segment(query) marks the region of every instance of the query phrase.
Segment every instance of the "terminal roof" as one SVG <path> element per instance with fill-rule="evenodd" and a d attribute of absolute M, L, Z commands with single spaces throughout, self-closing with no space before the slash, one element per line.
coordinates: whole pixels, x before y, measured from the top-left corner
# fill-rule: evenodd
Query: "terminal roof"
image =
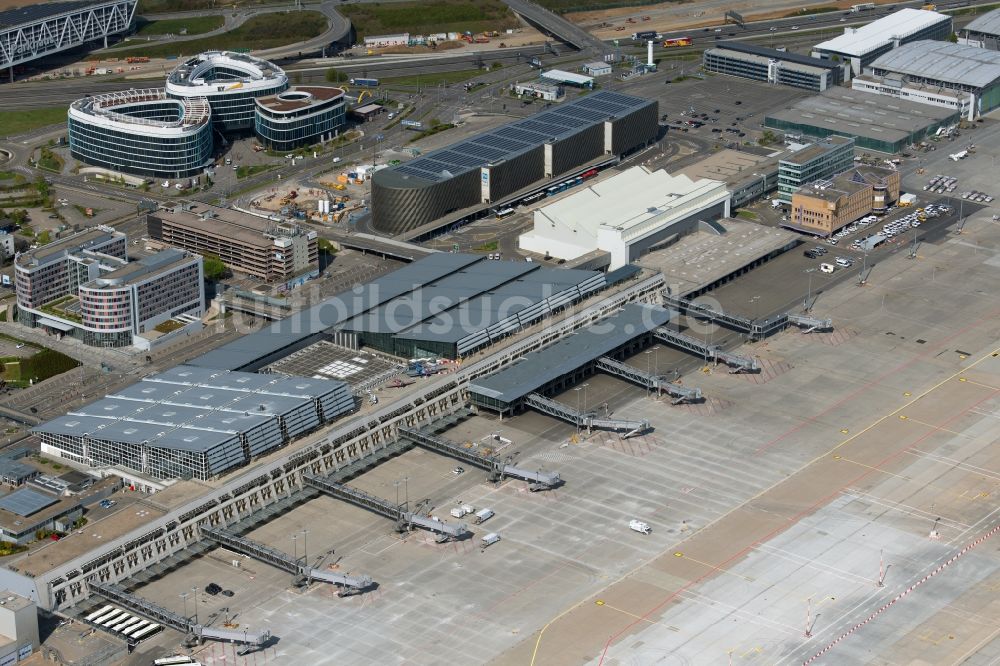
<path fill-rule="evenodd" d="M 657 307 L 638 304 L 628 304 L 617 314 L 582 329 L 541 350 L 527 354 L 519 361 L 501 371 L 473 382 L 470 386 L 470 392 L 510 404 L 515 402 L 556 379 L 573 371 L 583 365 L 613 351 L 640 335 L 668 323 L 670 311 Z"/>
<path fill-rule="evenodd" d="M 885 70 L 905 75 L 977 88 L 985 88 L 995 83 L 1000 77 L 1000 52 L 969 46 L 931 40 L 923 40 L 903 45 L 881 56 L 872 63 L 871 68 L 875 70 Z"/>
<path fill-rule="evenodd" d="M 844 34 L 816 45 L 815 50 L 840 53 L 850 56 L 859 57 L 893 42 L 896 38 L 904 38 L 942 21 L 950 21 L 951 17 L 933 11 L 910 8 L 904 8 L 892 14 L 867 24 L 859 28 L 846 28 Z"/>
<path fill-rule="evenodd" d="M 966 31 L 973 33 L 981 33 L 989 35 L 1000 36 L 1000 9 L 996 9 L 976 18 L 966 25 Z"/>

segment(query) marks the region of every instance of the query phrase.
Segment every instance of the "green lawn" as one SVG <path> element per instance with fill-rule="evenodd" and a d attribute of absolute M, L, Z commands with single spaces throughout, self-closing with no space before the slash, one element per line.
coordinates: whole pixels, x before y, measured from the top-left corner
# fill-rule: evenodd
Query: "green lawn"
<path fill-rule="evenodd" d="M 67 106 L 50 108 L 10 111 L 0 111 L 0 136 L 14 136 L 52 124 L 65 124 L 67 119 Z"/>
<path fill-rule="evenodd" d="M 443 82 L 449 84 L 461 82 L 471 79 L 480 74 L 480 70 L 473 69 L 471 70 L 461 70 L 449 72 L 430 73 L 418 76 L 408 76 L 379 78 L 380 85 L 414 86 L 418 85 L 423 86 L 436 86 Z"/>
<path fill-rule="evenodd" d="M 124 49 L 115 49 L 115 55 L 121 57 L 133 56 L 164 57 L 175 55 L 193 55 L 209 50 L 231 50 L 239 48 L 251 48 L 255 50 L 267 49 L 307 40 L 324 32 L 327 27 L 327 19 L 318 11 L 294 11 L 286 13 L 262 14 L 251 18 L 241 26 L 230 32 L 212 37 L 171 43 L 153 44 Z"/>
<path fill-rule="evenodd" d="M 431 0 L 424 2 L 360 3 L 339 6 L 337 10 L 350 18 L 361 41 L 364 36 L 408 32 L 419 34 L 469 31 L 474 33 L 518 27 L 519 23 L 507 6 L 500 0 Z"/>
<path fill-rule="evenodd" d="M 187 35 L 195 35 L 205 33 L 222 27 L 224 23 L 224 17 L 220 15 L 212 15 L 210 16 L 193 17 L 181 19 L 172 19 L 145 21 L 144 19 L 138 19 L 141 24 L 136 34 L 140 36 L 169 35 L 179 35 L 182 29 L 187 28 Z"/>

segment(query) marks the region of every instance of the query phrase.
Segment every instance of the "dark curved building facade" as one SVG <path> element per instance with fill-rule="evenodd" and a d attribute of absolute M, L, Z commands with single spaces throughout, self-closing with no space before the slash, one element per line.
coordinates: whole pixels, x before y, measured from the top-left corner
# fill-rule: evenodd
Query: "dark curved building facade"
<path fill-rule="evenodd" d="M 409 162 L 377 172 L 373 178 L 372 203 L 373 225 L 379 232 L 395 235 L 411 231 L 456 211 L 481 205 L 493 204 L 545 178 L 554 178 L 605 155 L 625 155 L 654 141 L 658 131 L 658 102 L 607 91 L 600 91 L 550 109 L 475 137 L 429 153 Z"/>

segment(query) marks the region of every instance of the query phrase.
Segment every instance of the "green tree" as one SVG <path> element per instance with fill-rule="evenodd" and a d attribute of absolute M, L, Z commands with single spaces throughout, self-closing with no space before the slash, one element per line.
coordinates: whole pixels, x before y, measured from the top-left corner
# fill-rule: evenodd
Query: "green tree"
<path fill-rule="evenodd" d="M 203 269 L 205 278 L 209 280 L 218 280 L 224 278 L 228 273 L 228 269 L 219 256 L 210 254 L 203 255 Z"/>
<path fill-rule="evenodd" d="M 949 35 L 948 40 L 952 43 L 957 43 L 958 39 L 957 33 L 953 32 Z"/>
<path fill-rule="evenodd" d="M 343 76 L 341 72 L 334 68 L 331 68 L 325 71 L 325 80 L 330 83 L 336 83 L 342 81 Z"/>
<path fill-rule="evenodd" d="M 40 245 L 48 244 L 51 240 L 51 236 L 49 230 L 43 230 L 36 238 L 36 242 Z"/>
<path fill-rule="evenodd" d="M 337 248 L 331 243 L 331 241 L 325 238 L 318 238 L 317 245 L 319 251 L 328 254 L 334 254 L 337 252 Z"/>
<path fill-rule="evenodd" d="M 42 176 L 38 176 L 34 184 L 35 188 L 41 198 L 46 198 L 49 196 L 49 185 L 46 179 Z"/>

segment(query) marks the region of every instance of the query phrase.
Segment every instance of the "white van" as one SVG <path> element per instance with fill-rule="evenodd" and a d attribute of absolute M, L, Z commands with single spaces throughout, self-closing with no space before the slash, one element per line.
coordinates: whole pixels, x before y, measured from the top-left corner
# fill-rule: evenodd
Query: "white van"
<path fill-rule="evenodd" d="M 831 274 L 835 272 L 835 267 L 833 264 L 825 263 L 821 263 L 819 267 L 821 272 L 825 273 L 829 273 Z"/>
<path fill-rule="evenodd" d="M 647 535 L 651 534 L 651 529 L 649 525 L 645 522 L 634 519 L 629 522 L 629 528 L 634 531 Z"/>

